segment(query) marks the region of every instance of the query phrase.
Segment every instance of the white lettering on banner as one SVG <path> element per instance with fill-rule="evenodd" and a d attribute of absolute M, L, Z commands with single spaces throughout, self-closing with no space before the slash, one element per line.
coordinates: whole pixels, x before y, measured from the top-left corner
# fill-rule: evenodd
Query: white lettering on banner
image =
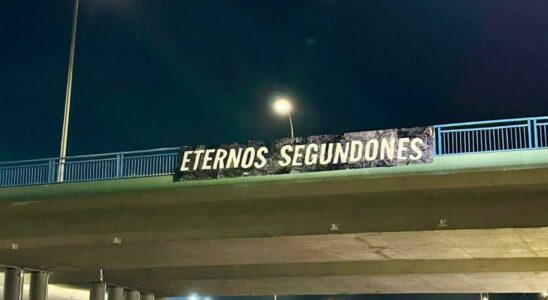
<path fill-rule="evenodd" d="M 181 148 L 179 165 L 174 174 L 174 181 L 212 179 L 283 174 L 288 174 L 363 168 L 392 167 L 413 164 L 424 164 L 433 162 L 435 154 L 435 131 L 433 127 L 420 127 L 353 132 L 341 134 L 314 135 L 302 138 L 284 138 L 268 142 L 256 141 L 249 141 L 243 144 L 239 143 L 226 144 L 215 147 L 198 146 L 194 148 L 186 147 Z"/>
<path fill-rule="evenodd" d="M 366 141 L 355 140 L 333 143 L 285 144 L 279 150 L 279 155 L 273 163 L 277 164 L 281 167 L 322 166 L 333 164 L 355 164 L 387 159 L 395 159 L 399 161 L 416 161 L 423 158 L 423 149 L 426 144 L 424 140 L 418 137 L 411 139 L 407 137 L 398 138 L 391 137 L 387 138 L 374 138 Z M 270 151 L 266 146 L 256 147 L 247 147 L 227 149 L 219 148 L 188 150 L 184 151 L 181 157 L 180 172 L 188 172 L 202 170 L 250 169 L 262 169 L 268 165 L 267 155 Z"/>

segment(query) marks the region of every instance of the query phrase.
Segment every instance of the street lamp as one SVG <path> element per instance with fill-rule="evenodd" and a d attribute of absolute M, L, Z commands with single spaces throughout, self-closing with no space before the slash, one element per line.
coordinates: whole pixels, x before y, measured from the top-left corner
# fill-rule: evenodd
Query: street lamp
<path fill-rule="evenodd" d="M 277 97 L 273 104 L 273 109 L 277 114 L 282 115 L 287 115 L 289 120 L 291 133 L 291 139 L 294 140 L 294 132 L 292 120 L 291 116 L 291 112 L 293 108 L 292 104 L 288 99 L 281 97 Z"/>

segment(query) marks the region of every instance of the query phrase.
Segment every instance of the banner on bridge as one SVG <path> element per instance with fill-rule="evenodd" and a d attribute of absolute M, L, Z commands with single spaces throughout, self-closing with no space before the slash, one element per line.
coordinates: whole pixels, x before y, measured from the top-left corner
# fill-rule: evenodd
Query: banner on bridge
<path fill-rule="evenodd" d="M 271 142 L 251 141 L 245 144 L 234 143 L 221 145 L 216 147 L 199 146 L 194 148 L 182 146 L 179 164 L 174 176 L 174 180 L 194 180 L 295 173 L 326 171 L 348 169 L 382 167 L 388 167 L 432 162 L 434 153 L 433 127 L 415 127 L 415 128 L 368 131 L 348 133 L 340 135 L 319 135 L 293 139 L 287 138 L 276 140 Z"/>

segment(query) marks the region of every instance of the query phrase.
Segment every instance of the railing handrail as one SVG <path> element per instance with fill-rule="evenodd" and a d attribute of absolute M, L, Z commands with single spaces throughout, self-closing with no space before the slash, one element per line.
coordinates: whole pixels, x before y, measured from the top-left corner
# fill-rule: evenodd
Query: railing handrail
<path fill-rule="evenodd" d="M 0 170 L 12 168 L 15 168 L 20 167 L 18 168 L 27 167 L 33 167 L 44 166 L 48 166 L 49 162 L 50 161 L 45 161 L 42 163 L 28 164 L 22 165 L 4 166 L 0 166 Z"/>
<path fill-rule="evenodd" d="M 71 156 L 63 158 L 56 157 L 37 159 L 0 162 L 0 187 L 58 183 L 57 176 L 60 164 L 72 167 L 64 169 L 66 173 L 63 182 L 99 180 L 121 178 L 132 178 L 162 174 L 172 174 L 175 170 L 181 147 L 167 147 L 152 149 Z M 435 151 L 436 156 L 445 155 L 468 154 L 498 151 L 511 151 L 548 148 L 548 115 L 539 117 L 519 118 L 434 125 Z"/>
<path fill-rule="evenodd" d="M 41 162 L 39 161 L 47 162 L 51 160 L 58 162 L 60 160 L 64 159 L 65 161 L 73 159 L 100 157 L 111 156 L 115 157 L 120 154 L 127 155 L 138 154 L 142 154 L 154 152 L 169 151 L 179 151 L 181 147 L 166 147 L 164 148 L 159 148 L 143 150 L 139 150 L 119 152 L 115 152 L 94 154 L 78 155 L 63 157 L 55 157 L 36 159 L 23 160 L 11 161 L 6 161 L 0 162 L 0 165 L 7 164 L 14 164 L 32 162 Z"/>
<path fill-rule="evenodd" d="M 436 125 L 433 127 L 455 127 L 466 126 L 477 125 L 490 124 L 507 123 L 525 121 L 529 121 L 534 119 L 541 120 L 548 119 L 548 116 L 542 116 L 538 117 L 533 117 L 517 118 L 503 119 L 497 120 L 477 121 L 473 121 L 456 123 L 452 123 Z"/>
<path fill-rule="evenodd" d="M 505 125 L 507 126 L 502 125 L 496 126 L 491 126 L 472 128 L 465 128 L 451 129 L 443 130 L 443 132 L 455 132 L 472 131 L 489 130 L 493 130 L 507 128 L 524 128 L 528 127 L 528 124 L 524 123 L 526 124 L 519 124 Z"/>

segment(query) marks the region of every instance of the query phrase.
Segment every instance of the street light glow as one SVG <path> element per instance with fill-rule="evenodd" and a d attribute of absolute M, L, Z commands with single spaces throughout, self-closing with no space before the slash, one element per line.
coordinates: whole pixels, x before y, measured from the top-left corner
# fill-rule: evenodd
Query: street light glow
<path fill-rule="evenodd" d="M 273 104 L 273 108 L 275 112 L 281 115 L 286 115 L 290 113 L 292 109 L 292 105 L 290 101 L 285 98 L 277 98 Z"/>
<path fill-rule="evenodd" d="M 192 294 L 187 298 L 190 300 L 199 300 L 199 298 L 197 294 Z"/>
<path fill-rule="evenodd" d="M 291 140 L 293 141 L 294 139 L 294 135 L 293 124 L 291 116 L 291 112 L 293 108 L 291 103 L 287 98 L 281 97 L 276 97 L 274 102 L 273 103 L 272 107 L 275 112 L 280 115 L 287 116 L 289 121 L 290 125 Z"/>

